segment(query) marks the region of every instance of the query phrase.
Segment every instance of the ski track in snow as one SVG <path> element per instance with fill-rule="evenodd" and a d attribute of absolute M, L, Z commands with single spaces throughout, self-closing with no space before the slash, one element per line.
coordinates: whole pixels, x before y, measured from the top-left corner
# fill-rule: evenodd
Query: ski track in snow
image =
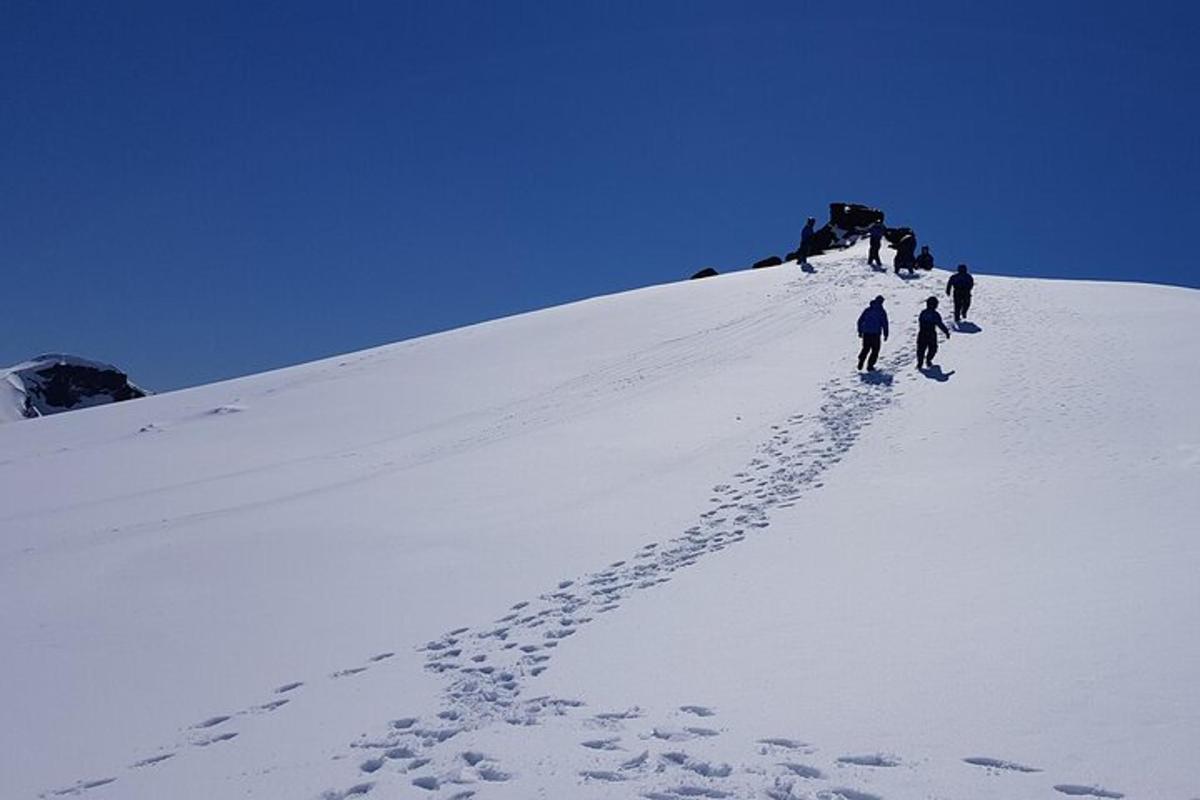
<path fill-rule="evenodd" d="M 358 772 L 344 788 L 324 791 L 319 800 L 346 800 L 371 794 L 379 776 L 402 774 L 404 782 L 438 800 L 464 800 L 517 777 L 485 753 L 453 746 L 459 734 L 505 724 L 513 729 L 544 725 L 568 725 L 561 735 L 578 737 L 582 763 L 576 772 L 580 784 L 621 784 L 628 794 L 656 800 L 764 796 L 776 800 L 886 800 L 878 795 L 840 784 L 870 772 L 905 766 L 904 758 L 890 753 L 849 753 L 817 759 L 817 746 L 787 737 L 767 737 L 739 742 L 742 759 L 737 765 L 694 757 L 686 752 L 687 743 L 715 739 L 725 732 L 709 723 L 720 716 L 706 705 L 685 705 L 670 719 L 654 724 L 644 720 L 638 708 L 592 714 L 578 697 L 525 696 L 529 682 L 551 667 L 555 651 L 602 614 L 616 612 L 631 595 L 668 583 L 675 573 L 766 530 L 774 510 L 789 509 L 822 484 L 825 473 L 840 462 L 870 422 L 902 393 L 896 387 L 915 371 L 915 313 L 877 372 L 834 376 L 824 384 L 816 414 L 795 413 L 772 427 L 772 434 L 743 468 L 713 488 L 710 504 L 693 525 L 667 541 L 652 542 L 598 570 L 560 581 L 551 590 L 512 605 L 486 626 L 456 628 L 421 646 L 427 670 L 446 677 L 442 708 L 430 717 L 396 717 L 381 734 L 351 742 L 348 757 Z M 275 712 L 318 682 L 295 680 L 277 686 L 267 700 L 238 711 L 214 715 L 185 726 L 183 738 L 127 765 L 128 772 L 175 762 L 185 751 L 227 745 L 240 734 L 230 727 L 252 716 Z M 960 759 L 985 776 L 1036 774 L 1041 769 L 985 755 Z M 110 775 L 43 792 L 40 797 L 74 796 L 115 783 L 119 778 Z M 1124 794 L 1096 786 L 1062 783 L 1047 788 L 1067 796 L 1121 798 Z M 325 680 L 350 679 L 396 654 L 382 651 L 359 664 L 330 673 Z M 845 270 L 832 281 L 841 286 L 864 281 L 857 263 L 833 261 L 826 270 Z M 644 381 L 655 371 L 642 362 L 631 376 L 608 375 L 623 387 Z M 537 398 L 534 417 L 539 419 L 553 410 L 549 398 Z M 595 390 L 583 385 L 560 387 L 595 400 Z M 489 440 L 514 423 L 515 413 L 483 437 Z M 739 319 L 729 326 L 764 325 L 762 320 Z M 611 758 L 607 767 L 593 768 L 596 756 Z"/>

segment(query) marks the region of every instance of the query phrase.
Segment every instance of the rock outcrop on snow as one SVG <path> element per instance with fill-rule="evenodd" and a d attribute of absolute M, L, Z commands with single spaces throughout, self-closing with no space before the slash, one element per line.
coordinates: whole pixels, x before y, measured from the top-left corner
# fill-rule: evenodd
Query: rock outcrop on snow
<path fill-rule="evenodd" d="M 830 204 L 830 217 L 828 222 L 814 232 L 809 255 L 817 255 L 831 250 L 847 248 L 864 235 L 872 224 L 885 221 L 885 212 L 862 204 L 835 202 Z M 893 238 L 892 229 L 888 228 L 884 230 L 888 241 L 893 243 L 899 240 L 899 236 Z M 800 255 L 797 249 L 788 254 L 785 260 L 794 260 Z"/>
<path fill-rule="evenodd" d="M 751 269 L 758 269 L 782 265 L 785 261 L 778 256 L 771 256 L 755 262 L 751 267 Z"/>
<path fill-rule="evenodd" d="M 41 416 L 143 397 L 147 393 L 130 381 L 125 373 L 112 365 L 63 354 L 46 354 L 0 371 L 0 422 Z"/>

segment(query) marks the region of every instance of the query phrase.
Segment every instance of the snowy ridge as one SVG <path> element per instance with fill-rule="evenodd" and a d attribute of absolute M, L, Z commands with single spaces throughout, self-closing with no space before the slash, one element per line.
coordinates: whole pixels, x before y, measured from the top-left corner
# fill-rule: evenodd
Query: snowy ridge
<path fill-rule="evenodd" d="M 946 280 L 941 272 L 907 281 L 867 270 L 859 247 L 819 259 L 811 276 L 786 267 L 615 296 L 261 376 L 39 423 L 49 434 L 6 429 L 0 562 L 4 635 L 24 644 L 0 677 L 19 721 L 6 738 L 6 796 L 169 797 L 600 797 L 891 800 L 915 796 L 1192 797 L 1200 783 L 1188 757 L 1200 731 L 1196 642 L 1173 634 L 1197 623 L 1193 485 L 1200 462 L 1198 426 L 1180 413 L 1191 377 L 1153 369 L 1178 355 L 1164 345 L 1198 310 L 1194 291 L 983 278 L 978 321 L 944 346 L 936 372 L 912 370 L 915 309 Z M 877 377 L 854 374 L 852 321 L 868 298 L 886 294 L 893 328 Z M 130 470 L 51 499 L 19 488 L 58 468 L 129 455 Z M 325 408 L 349 388 L 394 393 L 397 406 L 363 418 L 328 418 Z M 1162 325 L 1131 337 L 1127 323 L 1150 307 Z M 110 689 L 98 698 L 73 671 L 89 670 Z M 1144 424 L 1126 437 L 1112 423 L 1136 415 Z M 69 770 L 54 756 L 60 744 L 80 754 Z M 123 734 L 96 738 L 116 718 Z M 1155 391 L 1130 378 L 1151 371 Z"/>

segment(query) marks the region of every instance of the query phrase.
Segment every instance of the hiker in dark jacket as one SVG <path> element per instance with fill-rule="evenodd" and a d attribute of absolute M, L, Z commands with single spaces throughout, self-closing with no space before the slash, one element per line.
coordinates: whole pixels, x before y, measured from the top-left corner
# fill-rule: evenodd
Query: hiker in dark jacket
<path fill-rule="evenodd" d="M 807 258 L 811 254 L 812 240 L 814 234 L 815 218 L 809 217 L 801 233 L 799 252 L 797 263 L 802 266 L 807 266 L 808 263 Z"/>
<path fill-rule="evenodd" d="M 916 258 L 916 266 L 923 270 L 932 270 L 934 267 L 934 258 L 928 246 L 922 246 L 921 252 Z"/>
<path fill-rule="evenodd" d="M 875 267 L 882 267 L 880 256 L 880 248 L 885 229 L 882 222 L 877 221 L 870 226 L 867 231 L 869 238 L 869 246 L 868 265 Z"/>
<path fill-rule="evenodd" d="M 912 276 L 915 263 L 916 238 L 911 234 L 905 234 L 896 245 L 896 254 L 894 260 L 894 268 L 895 274 L 899 274 L 901 269 L 907 269 Z"/>
<path fill-rule="evenodd" d="M 973 276 L 969 274 L 967 265 L 960 263 L 956 273 L 950 276 L 947 283 L 946 291 L 947 295 L 953 294 L 955 324 L 957 324 L 967 317 L 971 302 L 971 294 L 974 284 Z"/>
<path fill-rule="evenodd" d="M 937 297 L 929 297 L 926 302 L 926 309 L 921 312 L 918 319 L 919 326 L 917 344 L 918 369 L 932 366 L 932 361 L 938 350 L 937 330 L 939 329 L 949 338 L 950 332 L 944 323 L 941 316 L 936 309 L 939 301 Z"/>
<path fill-rule="evenodd" d="M 888 336 L 888 320 L 886 312 L 883 307 L 884 300 L 883 296 L 877 296 L 860 315 L 857 324 L 858 333 L 863 342 L 858 358 L 858 370 L 863 370 L 865 360 L 867 372 L 873 372 L 880 352 L 881 340 L 886 340 Z"/>

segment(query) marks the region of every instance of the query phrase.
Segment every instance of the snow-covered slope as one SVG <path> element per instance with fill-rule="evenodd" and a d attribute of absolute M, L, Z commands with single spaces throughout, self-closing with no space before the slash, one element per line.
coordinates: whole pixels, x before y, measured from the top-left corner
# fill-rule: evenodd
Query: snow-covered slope
<path fill-rule="evenodd" d="M 781 267 L 629 292 L 212 386 L 0 428 L 0 709 L 0 798 L 79 793 L 89 798 L 626 797 L 922 798 L 1200 797 L 1200 541 L 1200 426 L 1192 409 L 1198 382 L 1185 344 L 1200 311 L 1200 294 L 1182 288 L 979 278 L 973 332 L 953 335 L 929 376 L 913 369 L 914 315 L 945 274 L 904 279 L 868 271 L 861 249 L 815 259 L 815 275 Z M 877 379 L 854 373 L 856 315 L 874 294 L 885 294 L 894 326 Z"/>

